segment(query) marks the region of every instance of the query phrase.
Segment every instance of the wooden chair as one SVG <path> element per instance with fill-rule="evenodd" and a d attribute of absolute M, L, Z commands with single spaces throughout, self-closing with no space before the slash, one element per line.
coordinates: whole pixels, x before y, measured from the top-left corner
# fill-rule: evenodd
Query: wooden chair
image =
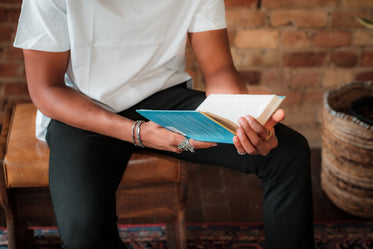
<path fill-rule="evenodd" d="M 8 232 L 8 249 L 15 249 L 28 248 L 32 246 L 32 231 L 28 229 L 28 220 L 18 213 L 20 207 L 17 206 L 17 197 L 14 193 L 15 189 L 23 188 L 48 187 L 48 166 L 49 148 L 45 143 L 36 139 L 34 134 L 36 109 L 32 103 L 19 104 L 7 109 L 0 137 L 0 164 L 2 168 L 0 172 L 0 201 L 5 213 Z M 187 248 L 186 239 L 185 206 L 187 195 L 187 176 L 181 161 L 173 158 L 145 151 L 133 153 L 120 186 L 121 192 L 118 191 L 118 203 L 117 207 L 119 219 L 124 218 L 134 218 L 154 216 L 167 218 L 167 239 L 169 248 Z M 119 201 L 122 197 L 127 201 Z"/>

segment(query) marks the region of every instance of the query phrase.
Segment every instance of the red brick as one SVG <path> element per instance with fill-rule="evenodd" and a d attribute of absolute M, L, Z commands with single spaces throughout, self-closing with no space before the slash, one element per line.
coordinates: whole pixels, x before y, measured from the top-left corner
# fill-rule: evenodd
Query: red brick
<path fill-rule="evenodd" d="M 373 11 L 372 9 L 370 10 L 348 11 L 336 11 L 332 13 L 331 18 L 331 26 L 336 28 L 355 27 L 362 27 L 360 23 L 354 18 L 353 17 L 367 18 L 371 18 L 373 15 Z"/>
<path fill-rule="evenodd" d="M 18 21 L 21 9 L 19 5 L 18 7 L 9 8 L 8 11 L 8 18 L 10 22 L 16 22 Z"/>
<path fill-rule="evenodd" d="M 23 65 L 15 62 L 9 63 L 0 62 L 0 77 L 18 77 L 23 75 Z"/>
<path fill-rule="evenodd" d="M 261 80 L 261 72 L 257 71 L 241 71 L 239 72 L 243 82 L 247 85 L 259 85 Z"/>
<path fill-rule="evenodd" d="M 351 40 L 352 36 L 350 32 L 346 31 L 319 31 L 321 32 L 317 32 L 314 39 L 314 43 L 316 47 L 328 47 L 332 48 L 339 47 L 350 46 L 351 44 Z"/>
<path fill-rule="evenodd" d="M 292 18 L 292 11 L 287 9 L 285 10 L 279 9 L 281 10 L 273 10 L 270 15 L 270 21 L 271 25 L 275 27 L 287 25 L 292 24 L 293 19 Z"/>
<path fill-rule="evenodd" d="M 7 9 L 3 7 L 0 7 L 0 22 L 4 22 L 8 20 L 8 16 Z"/>
<path fill-rule="evenodd" d="M 21 3 L 23 1 L 15 0 L 1 0 L 0 2 L 3 4 L 12 4 L 17 5 Z"/>
<path fill-rule="evenodd" d="M 226 9 L 226 18 L 228 27 L 231 28 L 243 27 L 248 28 L 257 28 L 263 26 L 266 22 L 266 15 L 264 12 L 260 11 L 253 10 L 246 8 L 234 8 L 230 9 Z"/>
<path fill-rule="evenodd" d="M 224 0 L 225 6 L 228 7 L 252 7 L 256 6 L 257 2 L 257 0 Z"/>
<path fill-rule="evenodd" d="M 299 9 L 295 10 L 283 9 L 275 10 L 272 12 L 270 17 L 271 25 L 275 27 L 280 26 L 288 25 L 290 24 L 295 25 L 298 27 L 308 27 L 313 28 L 326 27 L 328 20 L 328 15 L 325 11 L 319 10 L 309 10 Z"/>
<path fill-rule="evenodd" d="M 295 129 L 297 125 L 302 124 L 310 124 L 315 123 L 315 111 L 313 108 L 309 108 L 309 106 L 305 106 L 302 102 L 302 106 L 299 108 L 297 108 L 297 105 L 289 105 L 289 106 L 286 110 L 286 114 L 285 123 L 292 126 Z M 301 119 L 300 117 L 301 114 Z"/>
<path fill-rule="evenodd" d="M 283 57 L 283 64 L 284 66 L 297 67 L 311 67 L 322 66 L 325 64 L 326 58 L 326 52 L 288 52 L 290 53 L 286 53 Z"/>
<path fill-rule="evenodd" d="M 342 69 L 336 70 L 334 69 L 330 69 L 332 70 L 324 70 L 324 74 L 322 82 L 322 87 L 330 88 L 337 87 L 352 81 L 353 79 L 353 74 L 351 70 Z"/>
<path fill-rule="evenodd" d="M 23 62 L 23 54 L 21 49 L 15 48 L 11 46 L 6 49 L 5 48 L 4 54 L 4 58 L 8 60 L 17 60 Z"/>
<path fill-rule="evenodd" d="M 369 8 L 373 7 L 373 1 L 369 0 L 342 0 L 342 6 L 352 8 Z"/>
<path fill-rule="evenodd" d="M 337 6 L 338 2 L 338 0 L 313 0 L 309 1 L 301 0 L 262 0 L 262 6 L 268 8 L 284 8 L 291 9 L 289 8 L 309 7 L 313 7 L 317 8 L 322 7 L 332 7 Z"/>
<path fill-rule="evenodd" d="M 373 71 L 369 71 L 365 72 L 362 72 L 356 75 L 355 79 L 361 81 L 372 81 L 373 79 Z"/>
<path fill-rule="evenodd" d="M 259 30 L 240 30 L 238 31 L 234 40 L 234 45 L 239 48 L 277 48 L 279 41 L 279 32 L 276 30 L 265 30 L 261 29 Z"/>
<path fill-rule="evenodd" d="M 312 42 L 310 38 L 307 35 L 305 31 L 284 31 L 282 34 L 281 43 L 283 48 L 307 48 L 311 47 Z"/>
<path fill-rule="evenodd" d="M 287 91 L 285 92 L 281 92 L 277 94 L 279 95 L 286 96 L 285 101 L 284 99 L 283 107 L 297 106 L 301 104 L 303 101 L 304 97 L 304 93 L 303 93 L 299 91 Z"/>
<path fill-rule="evenodd" d="M 10 95 L 19 96 L 23 96 L 28 95 L 27 83 L 4 83 L 4 94 L 9 96 Z"/>
<path fill-rule="evenodd" d="M 361 61 L 361 65 L 364 66 L 373 66 L 373 51 L 364 51 L 362 55 Z"/>
<path fill-rule="evenodd" d="M 318 28 L 324 27 L 327 25 L 328 21 L 328 15 L 326 11 L 318 10 L 294 10 L 292 13 L 292 17 L 293 21 L 297 27 Z"/>
<path fill-rule="evenodd" d="M 4 110 L 6 105 L 6 100 L 5 96 L 4 96 L 0 94 L 0 110 Z M 0 82 L 0 89 L 2 88 L 2 84 Z M 1 89 L 0 91 L 1 93 Z"/>
<path fill-rule="evenodd" d="M 353 67 L 357 65 L 358 60 L 358 56 L 356 52 L 352 51 L 332 51 L 331 54 L 330 59 L 331 57 L 331 62 L 335 65 L 339 67 Z"/>
<path fill-rule="evenodd" d="M 263 73 L 263 77 L 262 81 L 261 86 L 268 87 L 273 89 L 277 89 L 277 91 L 278 91 L 282 89 L 288 89 L 290 86 L 291 74 L 289 70 L 275 69 L 271 69 L 269 70 L 265 70 Z"/>
<path fill-rule="evenodd" d="M 319 87 L 320 77 L 321 76 L 319 71 L 310 71 L 306 70 L 308 71 L 302 71 L 293 73 L 293 74 L 290 81 L 292 88 L 298 89 L 302 89 L 307 87 L 310 88 Z"/>
<path fill-rule="evenodd" d="M 4 121 L 5 116 L 4 112 L 0 110 L 0 125 L 4 124 L 3 123 L 3 119 Z"/>
<path fill-rule="evenodd" d="M 364 28 L 356 31 L 355 32 L 353 44 L 359 46 L 373 46 L 373 30 L 367 29 L 368 28 Z"/>
<path fill-rule="evenodd" d="M 2 25 L 1 27 L 0 25 L 0 42 L 5 41 L 10 41 L 12 36 L 12 28 L 9 26 Z"/>
<path fill-rule="evenodd" d="M 308 91 L 307 90 L 307 94 L 305 94 L 305 100 L 304 98 L 305 103 L 309 103 L 308 104 L 313 106 L 317 106 L 317 105 L 321 107 L 321 106 L 323 102 L 323 97 L 325 92 L 323 89 L 317 88 L 319 89 L 312 89 Z"/>

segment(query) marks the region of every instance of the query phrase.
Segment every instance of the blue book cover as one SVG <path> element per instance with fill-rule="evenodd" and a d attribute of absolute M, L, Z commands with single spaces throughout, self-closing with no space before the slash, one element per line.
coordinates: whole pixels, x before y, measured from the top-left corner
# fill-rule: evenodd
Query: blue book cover
<path fill-rule="evenodd" d="M 228 143 L 233 144 L 233 138 L 235 134 L 227 128 L 198 111 L 172 110 L 146 110 L 142 109 L 136 111 L 146 118 L 174 132 L 176 132 L 188 138 L 200 141 L 223 143 Z"/>

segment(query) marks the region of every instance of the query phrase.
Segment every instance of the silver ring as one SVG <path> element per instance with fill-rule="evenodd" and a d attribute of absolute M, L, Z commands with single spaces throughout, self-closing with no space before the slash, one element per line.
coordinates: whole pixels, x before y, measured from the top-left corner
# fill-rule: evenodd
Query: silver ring
<path fill-rule="evenodd" d="M 185 151 L 195 152 L 194 147 L 189 143 L 189 139 L 187 138 L 186 138 L 178 145 L 178 149 L 181 149 Z"/>

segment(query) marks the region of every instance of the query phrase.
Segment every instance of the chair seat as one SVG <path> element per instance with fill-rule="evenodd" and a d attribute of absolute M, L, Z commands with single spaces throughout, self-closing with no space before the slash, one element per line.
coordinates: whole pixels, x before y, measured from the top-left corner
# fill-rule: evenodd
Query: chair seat
<path fill-rule="evenodd" d="M 45 142 L 38 140 L 35 136 L 35 125 L 36 107 L 31 103 L 18 104 L 13 111 L 11 123 L 11 129 L 9 133 L 4 160 L 4 168 L 7 188 L 34 187 L 41 187 L 48 186 L 48 170 L 49 148 Z M 171 182 L 178 182 L 180 179 L 180 173 L 179 160 L 147 151 L 141 151 L 133 154 L 127 167 L 123 181 L 130 185 L 133 184 Z"/>

